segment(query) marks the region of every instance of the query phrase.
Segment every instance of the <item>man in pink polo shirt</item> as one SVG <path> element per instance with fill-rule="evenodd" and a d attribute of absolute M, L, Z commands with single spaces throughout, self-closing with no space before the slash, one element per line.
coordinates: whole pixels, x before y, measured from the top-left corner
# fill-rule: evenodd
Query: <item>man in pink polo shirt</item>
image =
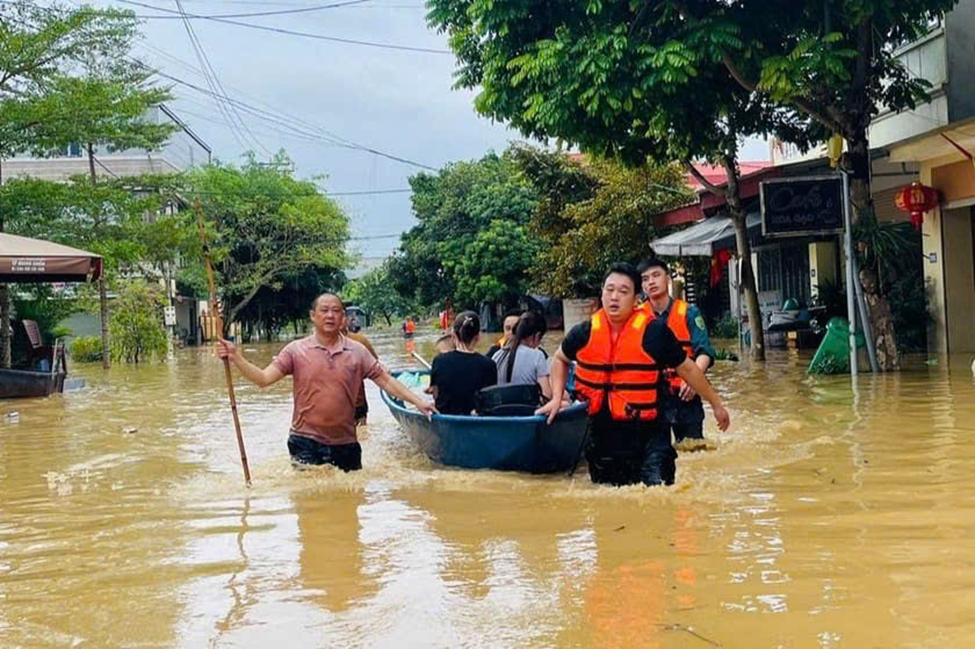
<path fill-rule="evenodd" d="M 418 410 L 429 416 L 436 412 L 433 404 L 423 400 L 390 375 L 386 368 L 361 344 L 340 334 L 345 318 L 345 308 L 340 298 L 332 294 L 323 294 L 315 300 L 310 315 L 314 328 L 313 335 L 288 343 L 267 367 L 262 369 L 246 360 L 232 343 L 222 340 L 217 344 L 220 358 L 228 358 L 248 380 L 261 387 L 272 385 L 287 375 L 293 376 L 294 407 L 288 446 L 293 462 L 297 464 L 332 464 L 345 471 L 361 469 L 361 447 L 356 437 L 355 418 L 356 397 L 364 379 L 370 379 L 388 393 L 414 405 Z"/>

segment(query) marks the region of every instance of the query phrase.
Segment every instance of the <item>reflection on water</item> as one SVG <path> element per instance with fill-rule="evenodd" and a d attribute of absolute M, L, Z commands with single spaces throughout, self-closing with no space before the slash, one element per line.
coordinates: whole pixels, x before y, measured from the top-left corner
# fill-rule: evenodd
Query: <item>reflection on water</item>
<path fill-rule="evenodd" d="M 0 415 L 17 409 L 17 420 L 0 417 L 0 647 L 183 647 L 478 646 L 709 647 L 969 646 L 975 633 L 972 529 L 975 525 L 975 390 L 967 359 L 883 377 L 863 376 L 855 393 L 845 378 L 806 378 L 800 359 L 785 353 L 762 366 L 719 363 L 714 379 L 730 404 L 736 424 L 726 435 L 710 431 L 718 450 L 681 456 L 675 488 L 596 488 L 581 471 L 574 478 L 461 471 L 432 465 L 403 437 L 370 384 L 370 424 L 364 437 L 364 471 L 348 475 L 326 468 L 294 473 L 284 446 L 291 412 L 288 381 L 265 391 L 238 383 L 241 416 L 255 487 L 243 489 L 220 364 L 205 350 L 184 350 L 173 365 L 78 369 L 90 387 L 54 399 L 0 402 Z M 376 347 L 390 367 L 414 366 L 401 338 L 378 334 Z M 256 345 L 246 352 L 257 363 L 266 363 L 278 346 Z M 419 336 L 416 351 L 430 358 L 434 336 Z"/>

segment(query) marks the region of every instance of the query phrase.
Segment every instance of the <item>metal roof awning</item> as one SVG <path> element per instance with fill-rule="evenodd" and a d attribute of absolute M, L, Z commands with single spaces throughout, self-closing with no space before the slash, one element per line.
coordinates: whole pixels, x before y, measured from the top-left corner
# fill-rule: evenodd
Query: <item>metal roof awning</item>
<path fill-rule="evenodd" d="M 736 246 L 734 226 L 729 216 L 716 216 L 704 220 L 688 228 L 651 242 L 651 247 L 657 256 L 712 256 L 716 251 L 724 249 L 734 249 Z M 762 221 L 760 212 L 752 212 L 746 215 L 746 225 L 750 239 L 754 241 L 761 236 Z"/>
<path fill-rule="evenodd" d="M 97 279 L 102 273 L 102 258 L 91 253 L 51 242 L 4 233 L 0 233 L 0 282 L 15 283 L 56 282 L 83 282 Z"/>

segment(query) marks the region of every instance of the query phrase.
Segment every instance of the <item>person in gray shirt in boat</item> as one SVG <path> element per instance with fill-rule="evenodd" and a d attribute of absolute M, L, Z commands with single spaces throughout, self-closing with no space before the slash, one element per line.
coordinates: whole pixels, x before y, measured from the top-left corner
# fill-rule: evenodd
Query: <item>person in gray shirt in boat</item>
<path fill-rule="evenodd" d="M 529 311 L 521 315 L 511 335 L 504 346 L 491 357 L 498 367 L 498 385 L 538 385 L 545 400 L 551 399 L 552 393 L 549 379 L 550 369 L 549 361 L 538 347 L 547 330 L 547 326 L 544 317 L 537 313 Z"/>

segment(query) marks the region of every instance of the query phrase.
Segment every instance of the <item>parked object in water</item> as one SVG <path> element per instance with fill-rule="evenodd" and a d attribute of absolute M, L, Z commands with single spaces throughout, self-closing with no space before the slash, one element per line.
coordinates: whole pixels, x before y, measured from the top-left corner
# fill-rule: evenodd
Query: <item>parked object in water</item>
<path fill-rule="evenodd" d="M 849 323 L 845 318 L 833 317 L 826 326 L 827 332 L 811 362 L 807 371 L 811 374 L 841 374 L 850 372 Z M 856 344 L 858 349 L 865 345 L 862 333 L 857 330 L 856 337 Z"/>
<path fill-rule="evenodd" d="M 60 339 L 54 344 L 52 363 L 48 363 L 44 371 L 17 369 L 0 369 L 0 399 L 7 398 L 31 398 L 44 397 L 63 392 L 65 380 L 67 375 L 67 366 L 63 343 Z"/>
<path fill-rule="evenodd" d="M 473 469 L 488 469 L 537 473 L 549 473 L 567 471 L 573 464 L 586 432 L 588 416 L 585 404 L 576 404 L 560 412 L 553 424 L 547 426 L 543 416 L 491 417 L 451 415 L 435 415 L 430 419 L 415 410 L 408 409 L 398 400 L 391 397 L 385 392 L 381 392 L 382 398 L 401 427 L 432 461 L 445 465 Z M 394 371 L 393 375 L 410 385 L 407 374 L 427 375 L 427 372 L 407 373 Z"/>

